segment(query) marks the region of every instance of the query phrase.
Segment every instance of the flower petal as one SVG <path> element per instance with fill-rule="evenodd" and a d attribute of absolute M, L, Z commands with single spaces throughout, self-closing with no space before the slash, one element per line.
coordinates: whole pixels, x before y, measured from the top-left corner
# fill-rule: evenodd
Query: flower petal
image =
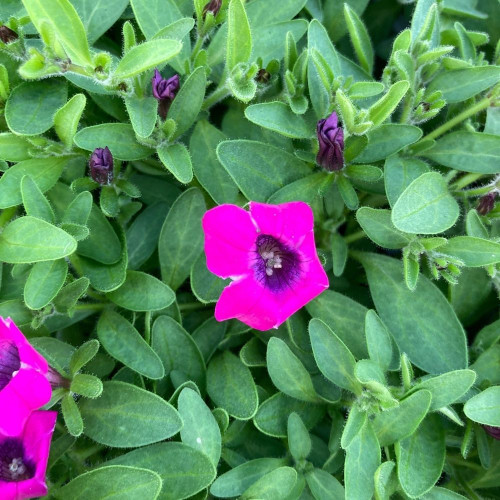
<path fill-rule="evenodd" d="M 203 218 L 202 223 L 205 234 L 205 250 L 208 269 L 213 273 L 223 278 L 243 276 L 247 274 L 251 265 L 252 250 L 255 244 L 257 233 L 248 212 L 237 206 L 225 204 L 214 208 L 206 212 Z"/>
<path fill-rule="evenodd" d="M 277 205 L 273 205 L 254 202 L 250 202 L 250 213 L 262 233 L 271 235 L 285 243 L 295 248 L 301 244 L 306 234 L 313 230 L 314 224 L 313 212 L 309 205 L 303 202 L 298 201 Z"/>
<path fill-rule="evenodd" d="M 245 278 L 233 282 L 223 290 L 215 309 L 215 318 L 219 321 L 235 318 L 243 322 L 249 326 L 258 330 L 267 330 L 277 326 L 278 322 L 278 311 L 272 293 L 267 290 L 255 280 L 254 276 L 248 276 Z"/>

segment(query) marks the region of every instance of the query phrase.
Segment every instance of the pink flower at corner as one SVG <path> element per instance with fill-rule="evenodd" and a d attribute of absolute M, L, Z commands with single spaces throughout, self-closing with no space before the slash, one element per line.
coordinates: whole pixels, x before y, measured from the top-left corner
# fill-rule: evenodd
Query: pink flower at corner
<path fill-rule="evenodd" d="M 0 433 L 8 435 L 17 435 L 21 433 L 31 412 L 40 408 L 50 400 L 52 391 L 51 386 L 46 377 L 48 370 L 48 365 L 46 361 L 29 343 L 22 333 L 10 318 L 5 319 L 0 316 Z"/>
<path fill-rule="evenodd" d="M 222 278 L 231 278 L 233 282 L 223 290 L 215 309 L 215 318 L 219 321 L 235 318 L 258 330 L 276 328 L 303 306 L 317 296 L 329 286 L 328 278 L 317 256 L 313 231 L 314 223 L 312 210 L 306 203 L 296 202 L 274 205 L 251 202 L 249 212 L 235 205 L 221 205 L 206 212 L 202 222 L 205 235 L 205 250 L 208 270 Z"/>
<path fill-rule="evenodd" d="M 57 417 L 57 412 L 51 411 L 33 411 L 27 420 L 24 427 L 20 433 L 15 435 L 6 434 L 0 431 L 0 499 L 5 500 L 21 500 L 44 496 L 48 493 L 45 478 L 51 440 Z"/>

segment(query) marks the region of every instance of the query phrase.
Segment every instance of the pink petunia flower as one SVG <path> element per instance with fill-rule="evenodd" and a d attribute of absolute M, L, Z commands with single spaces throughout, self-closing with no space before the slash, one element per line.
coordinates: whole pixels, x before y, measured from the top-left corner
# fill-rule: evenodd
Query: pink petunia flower
<path fill-rule="evenodd" d="M 237 206 L 227 204 L 216 207 L 205 213 L 202 223 L 205 234 L 205 250 L 208 270 L 220 277 L 233 279 L 232 283 L 223 290 L 215 309 L 215 318 L 219 321 L 235 318 L 258 330 L 266 330 L 277 327 L 298 310 L 328 287 L 328 278 L 317 256 L 313 230 L 314 223 L 312 210 L 306 203 L 296 202 L 274 205 L 251 202 L 249 212 Z"/>
<path fill-rule="evenodd" d="M 16 436 L 21 433 L 27 419 L 32 411 L 38 409 L 49 401 L 51 397 L 51 386 L 46 377 L 48 370 L 48 365 L 46 361 L 29 343 L 22 333 L 10 318 L 5 319 L 0 317 L 0 433 Z"/>
<path fill-rule="evenodd" d="M 0 432 L 0 499 L 5 500 L 21 500 L 44 496 L 48 493 L 45 478 L 51 440 L 57 417 L 57 412 L 51 411 L 34 411 L 27 420 L 20 434 L 11 435 Z"/>

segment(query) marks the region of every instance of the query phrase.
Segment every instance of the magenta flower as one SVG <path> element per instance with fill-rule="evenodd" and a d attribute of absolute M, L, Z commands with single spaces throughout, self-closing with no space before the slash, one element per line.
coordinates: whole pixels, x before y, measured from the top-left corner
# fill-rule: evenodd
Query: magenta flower
<path fill-rule="evenodd" d="M 113 165 L 114 163 L 112 154 L 107 146 L 104 148 L 96 148 L 93 152 L 89 161 L 89 166 L 91 177 L 94 181 L 102 185 L 110 184 L 113 179 Z"/>
<path fill-rule="evenodd" d="M 319 143 L 319 149 L 316 160 L 320 166 L 329 171 L 337 171 L 342 169 L 344 165 L 344 158 L 343 154 L 344 148 L 344 136 L 343 129 L 338 124 L 338 117 L 336 112 L 333 112 L 328 118 L 320 120 L 317 124 L 317 135 Z"/>
<path fill-rule="evenodd" d="M 277 327 L 298 310 L 328 287 L 328 279 L 316 253 L 313 229 L 314 224 L 312 210 L 306 203 L 296 202 L 274 205 L 250 202 L 250 212 L 234 205 L 221 205 L 206 212 L 202 222 L 205 235 L 205 250 L 208 270 L 220 277 L 233 279 L 232 283 L 223 290 L 215 309 L 215 317 L 220 322 L 234 317 L 259 331 Z"/>
<path fill-rule="evenodd" d="M 38 409 L 49 401 L 51 397 L 51 386 L 46 377 L 48 366 L 46 361 L 29 343 L 10 318 L 4 319 L 0 317 L 0 433 L 14 436 L 21 433 L 30 414 L 34 410 Z"/>
<path fill-rule="evenodd" d="M 29 417 L 20 433 L 15 435 L 0 433 L 0 499 L 5 500 L 21 500 L 44 496 L 48 493 L 45 478 L 51 440 L 55 425 L 57 412 L 51 411 L 34 411 Z M 4 418 L 6 414 L 1 414 L 0 421 Z"/>
<path fill-rule="evenodd" d="M 168 79 L 164 79 L 158 70 L 155 69 L 154 77 L 152 79 L 152 88 L 153 96 L 159 101 L 158 113 L 163 120 L 165 120 L 171 103 L 175 97 L 179 88 L 179 77 L 177 74 Z"/>

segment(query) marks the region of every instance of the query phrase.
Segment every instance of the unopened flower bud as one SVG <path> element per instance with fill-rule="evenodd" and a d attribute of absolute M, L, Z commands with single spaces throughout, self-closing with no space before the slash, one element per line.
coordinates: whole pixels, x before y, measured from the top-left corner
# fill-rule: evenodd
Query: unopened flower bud
<path fill-rule="evenodd" d="M 3 43 L 7 44 L 12 42 L 18 39 L 19 37 L 17 33 L 11 29 L 4 25 L 0 27 L 0 39 Z"/>
<path fill-rule="evenodd" d="M 264 84 L 268 83 L 271 77 L 271 75 L 267 70 L 262 68 L 262 69 L 259 70 L 255 78 L 257 82 Z"/>
<path fill-rule="evenodd" d="M 107 145 L 105 148 L 96 148 L 92 154 L 89 162 L 90 174 L 92 179 L 102 185 L 110 184 L 113 178 L 113 157 Z"/>
<path fill-rule="evenodd" d="M 494 208 L 495 204 L 495 200 L 497 195 L 497 191 L 493 191 L 480 198 L 478 205 L 476 210 L 479 214 L 484 216 L 490 212 Z"/>
<path fill-rule="evenodd" d="M 317 135 L 319 143 L 319 150 L 316 159 L 317 163 L 326 170 L 331 171 L 337 171 L 342 169 L 344 165 L 344 158 L 343 154 L 344 148 L 344 135 L 342 127 L 338 125 L 338 117 L 335 111 L 328 118 L 320 120 L 317 125 Z"/>
<path fill-rule="evenodd" d="M 211 0 L 211 1 L 207 3 L 204 7 L 203 12 L 203 18 L 205 18 L 206 14 L 209 12 L 211 12 L 215 18 L 216 14 L 217 15 L 220 9 L 222 4 L 222 0 Z"/>
<path fill-rule="evenodd" d="M 71 381 L 63 376 L 49 365 L 47 370 L 46 377 L 50 384 L 53 389 L 61 388 L 70 389 Z"/>
<path fill-rule="evenodd" d="M 168 79 L 164 79 L 156 68 L 155 73 L 152 79 L 152 89 L 153 95 L 159 102 L 158 112 L 161 118 L 165 120 L 171 103 L 175 97 L 179 87 L 179 77 L 177 74 Z"/>
<path fill-rule="evenodd" d="M 484 430 L 491 436 L 497 440 L 500 440 L 500 427 L 496 427 L 487 425 L 483 425 Z"/>

